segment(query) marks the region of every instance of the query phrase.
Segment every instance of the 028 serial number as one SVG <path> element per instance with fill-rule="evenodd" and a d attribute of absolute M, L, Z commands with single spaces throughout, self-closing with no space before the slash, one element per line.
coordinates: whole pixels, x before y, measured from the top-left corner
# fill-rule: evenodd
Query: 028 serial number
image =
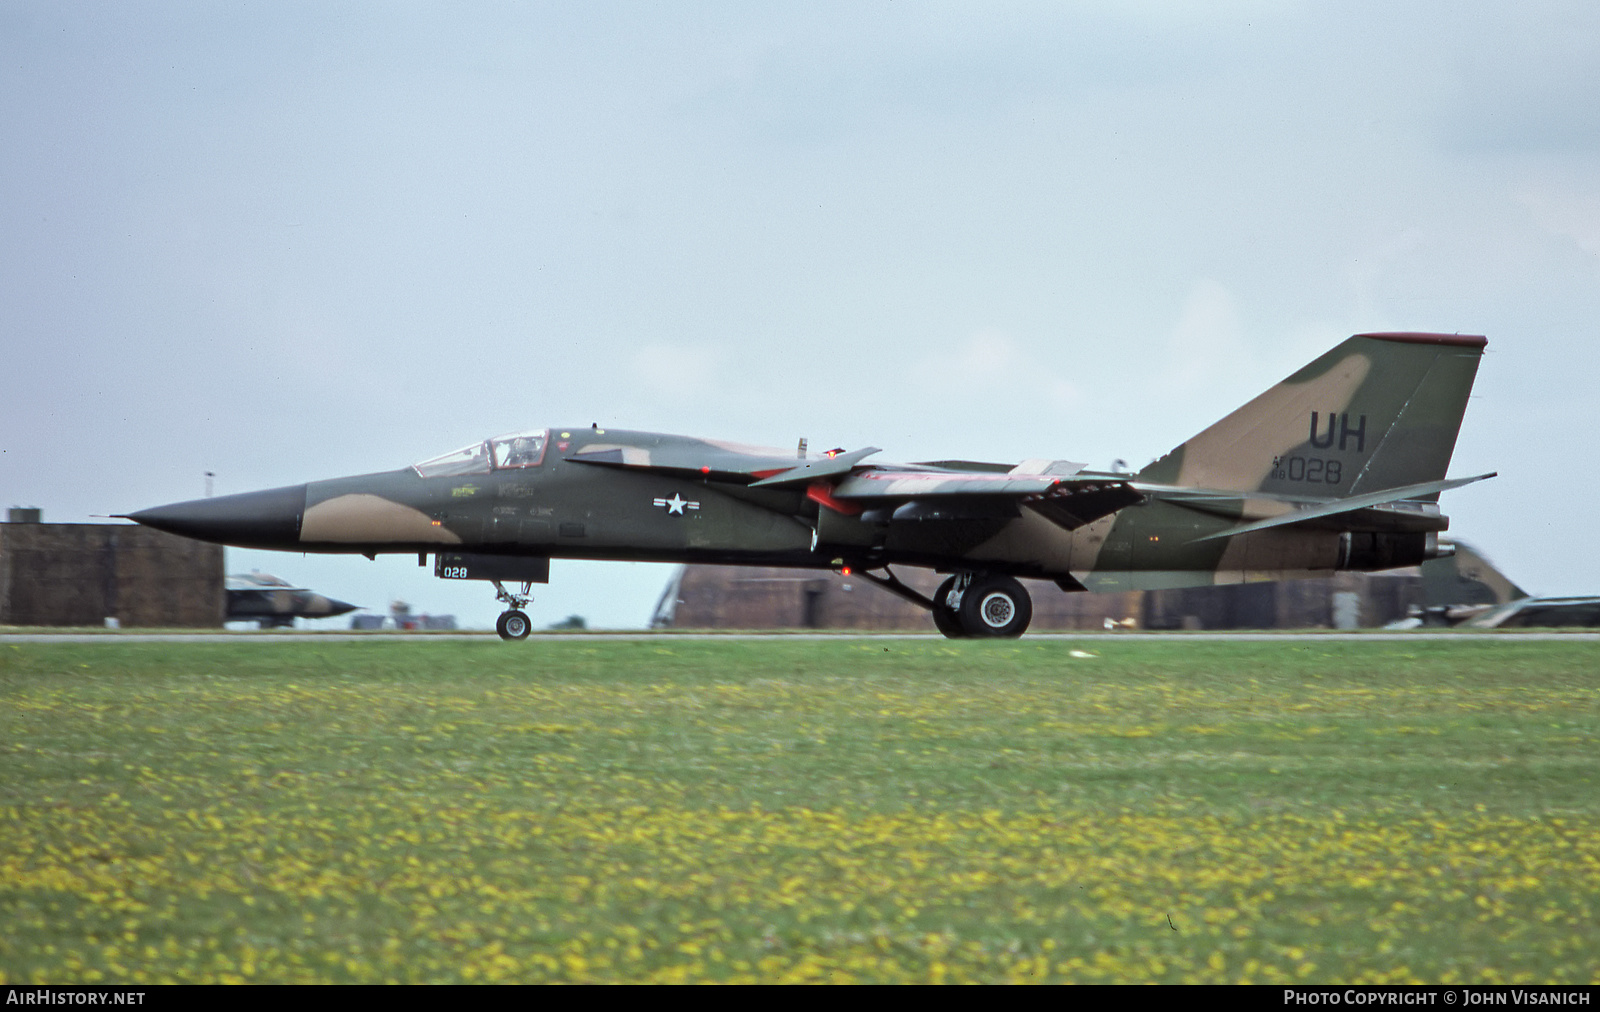
<path fill-rule="evenodd" d="M 1296 482 L 1336 484 L 1342 484 L 1342 461 L 1335 459 L 1293 457 L 1275 457 L 1271 475 L 1272 479 Z"/>
<path fill-rule="evenodd" d="M 464 566 L 445 566 L 440 569 L 439 576 L 446 579 L 469 579 L 468 568 Z"/>

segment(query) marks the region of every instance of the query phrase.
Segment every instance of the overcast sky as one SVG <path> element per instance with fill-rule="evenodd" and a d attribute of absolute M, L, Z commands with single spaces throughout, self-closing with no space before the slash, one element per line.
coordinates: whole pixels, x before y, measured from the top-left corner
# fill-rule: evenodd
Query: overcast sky
<path fill-rule="evenodd" d="M 1594 532 L 1600 309 L 1600 6 L 1589 0 L 1543 3 L 639 3 L 0 3 L 0 498 L 68 523 L 199 496 L 212 470 L 218 495 L 405 465 L 491 434 L 546 425 L 653 429 L 782 446 L 883 446 L 882 460 L 1049 457 L 1143 465 L 1351 333 L 1391 329 L 1481 333 L 1490 338 L 1451 473 L 1502 475 L 1444 496 L 1453 526 L 1531 592 L 1600 594 L 1600 539 Z M 485 627 L 499 611 L 485 585 L 437 582 L 411 558 L 314 557 L 229 550 L 230 570 L 259 568 L 375 609 L 396 598 Z M 530 612 L 539 625 L 582 613 L 596 626 L 642 626 L 671 567 L 558 562 Z"/>

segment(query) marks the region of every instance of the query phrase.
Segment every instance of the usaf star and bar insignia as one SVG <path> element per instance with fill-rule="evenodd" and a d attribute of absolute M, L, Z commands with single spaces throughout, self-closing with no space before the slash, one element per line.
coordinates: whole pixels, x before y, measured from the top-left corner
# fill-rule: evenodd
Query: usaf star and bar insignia
<path fill-rule="evenodd" d="M 699 510 L 700 502 L 684 500 L 679 494 L 675 493 L 671 499 L 657 497 L 653 501 L 653 506 L 664 507 L 669 515 L 673 514 L 686 515 L 686 510 Z"/>

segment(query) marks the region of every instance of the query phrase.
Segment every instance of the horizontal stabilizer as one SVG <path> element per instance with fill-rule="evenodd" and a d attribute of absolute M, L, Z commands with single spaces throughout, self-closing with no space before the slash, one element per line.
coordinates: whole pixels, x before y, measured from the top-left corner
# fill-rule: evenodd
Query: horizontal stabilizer
<path fill-rule="evenodd" d="M 1234 527 L 1195 539 L 1193 543 L 1225 538 L 1271 528 L 1296 524 L 1407 500 L 1419 499 L 1493 477 L 1496 473 L 1487 474 L 1466 478 L 1422 483 L 1356 496 L 1328 501 L 1320 504 L 1296 509 L 1282 515 Z"/>

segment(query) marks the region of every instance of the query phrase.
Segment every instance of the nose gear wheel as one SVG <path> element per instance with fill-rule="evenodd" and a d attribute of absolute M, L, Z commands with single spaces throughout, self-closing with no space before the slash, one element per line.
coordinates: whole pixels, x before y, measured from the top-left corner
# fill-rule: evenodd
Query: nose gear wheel
<path fill-rule="evenodd" d="M 526 614 L 518 610 L 508 610 L 500 615 L 496 627 L 501 638 L 508 640 L 518 640 L 526 638 L 531 630 L 531 622 Z"/>
<path fill-rule="evenodd" d="M 504 640 L 520 640 L 526 638 L 531 631 L 531 621 L 523 610 L 531 600 L 531 582 L 522 581 L 520 593 L 509 592 L 499 580 L 492 581 L 497 591 L 496 599 L 511 606 L 499 616 L 496 627 L 498 635 Z"/>

